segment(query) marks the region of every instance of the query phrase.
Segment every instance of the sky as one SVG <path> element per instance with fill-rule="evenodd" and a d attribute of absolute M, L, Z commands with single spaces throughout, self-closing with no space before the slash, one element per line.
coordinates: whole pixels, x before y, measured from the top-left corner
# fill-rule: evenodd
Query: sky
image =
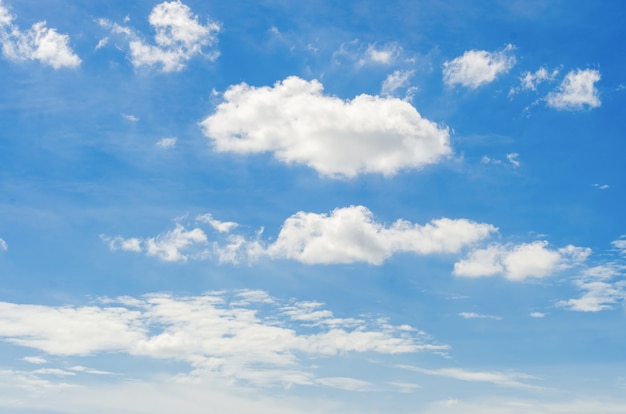
<path fill-rule="evenodd" d="M 0 0 L 0 411 L 21 414 L 89 413 L 256 413 L 585 414 L 626 412 L 626 168 L 624 163 L 626 120 L 626 8 L 621 1 L 533 0 L 408 0 L 288 1 L 138 1 Z"/>

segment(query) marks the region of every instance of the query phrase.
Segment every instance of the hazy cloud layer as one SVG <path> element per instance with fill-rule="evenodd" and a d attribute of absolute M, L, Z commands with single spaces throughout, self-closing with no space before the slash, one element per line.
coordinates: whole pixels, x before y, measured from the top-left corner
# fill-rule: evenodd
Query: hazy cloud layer
<path fill-rule="evenodd" d="M 438 162 L 451 154 L 448 129 L 424 118 L 407 102 L 394 98 L 386 98 L 362 94 L 348 101 L 323 94 L 323 85 L 316 80 L 308 81 L 295 77 L 290 77 L 270 87 L 253 87 L 244 83 L 229 87 L 213 114 L 204 119 L 201 123 L 205 133 L 211 140 L 216 151 L 244 154 L 270 152 L 281 162 L 304 164 L 314 169 L 323 175 L 333 177 L 352 177 L 365 173 L 380 173 L 392 176 L 401 170 L 416 169 Z"/>
<path fill-rule="evenodd" d="M 0 41 L 4 56 L 14 61 L 37 60 L 56 69 L 64 67 L 78 67 L 82 60 L 71 50 L 69 36 L 65 34 L 60 34 L 53 28 L 48 28 L 45 21 L 36 22 L 30 29 L 23 31 L 14 23 L 15 18 L 0 0 Z"/>
<path fill-rule="evenodd" d="M 516 62 L 515 56 L 512 53 L 514 47 L 509 44 L 502 51 L 490 52 L 482 50 L 471 50 L 466 52 L 461 56 L 444 63 L 443 76 L 444 83 L 450 86 L 461 85 L 473 89 L 492 82 L 500 75 L 506 73 L 513 67 Z"/>

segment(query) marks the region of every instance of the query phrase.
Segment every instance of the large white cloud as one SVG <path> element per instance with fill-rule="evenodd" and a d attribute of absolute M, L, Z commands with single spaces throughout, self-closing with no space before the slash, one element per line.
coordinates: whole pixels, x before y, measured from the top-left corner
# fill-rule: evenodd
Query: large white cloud
<path fill-rule="evenodd" d="M 404 220 L 398 220 L 388 226 L 375 221 L 372 212 L 364 206 L 351 206 L 334 210 L 329 214 L 322 214 L 303 212 L 297 213 L 286 220 L 275 242 L 268 246 L 264 253 L 275 258 L 287 258 L 310 264 L 315 264 L 364 262 L 379 265 L 395 253 L 408 252 L 417 254 L 454 253 L 465 247 L 485 238 L 497 230 L 494 226 L 463 219 L 436 219 L 425 225 L 414 224 Z"/>
<path fill-rule="evenodd" d="M 375 316 L 343 319 L 334 317 L 332 312 L 324 309 L 317 303 L 316 314 L 304 320 L 292 310 L 311 308 L 306 303 L 302 304 L 296 301 L 283 302 L 258 291 L 208 293 L 197 296 L 179 297 L 168 294 L 152 294 L 140 297 L 104 298 L 89 306 L 53 306 L 29 305 L 0 302 L 0 339 L 19 345 L 39 350 L 51 355 L 80 356 L 115 352 L 131 355 L 183 361 L 190 365 L 190 370 L 182 376 L 190 380 L 217 376 L 229 380 L 262 385 L 325 384 L 324 380 L 317 382 L 315 373 L 304 359 L 329 357 L 341 354 L 370 352 L 380 354 L 413 353 L 423 351 L 446 351 L 447 346 L 434 343 L 425 333 L 407 325 L 393 326 L 386 319 Z M 70 370 L 68 375 L 87 369 L 79 368 Z"/>
<path fill-rule="evenodd" d="M 444 81 L 448 86 L 461 85 L 473 89 L 492 82 L 500 75 L 508 72 L 513 67 L 516 62 L 515 56 L 512 54 L 513 46 L 509 44 L 501 51 L 490 52 L 482 50 L 472 50 L 466 51 L 463 55 L 444 63 L 443 76 Z"/>
<path fill-rule="evenodd" d="M 129 44 L 131 59 L 134 66 L 160 66 L 164 72 L 180 71 L 184 69 L 188 61 L 196 55 L 203 55 L 211 61 L 218 59 L 219 52 L 215 47 L 220 27 L 218 23 L 209 20 L 204 24 L 200 22 L 198 16 L 194 14 L 188 6 L 178 0 L 170 2 L 163 2 L 154 7 L 149 17 L 149 23 L 155 29 L 154 44 L 147 43 L 138 36 L 132 29 L 111 22 L 105 19 L 100 20 L 101 25 L 110 29 L 113 33 L 122 34 L 130 39 Z"/>
<path fill-rule="evenodd" d="M 271 87 L 253 87 L 244 83 L 229 87 L 215 111 L 201 122 L 205 135 L 211 139 L 216 151 L 244 154 L 270 152 L 281 162 L 304 164 L 316 170 L 323 175 L 333 177 L 352 177 L 364 173 L 378 173 L 392 175 L 403 169 L 417 169 L 437 162 L 451 154 L 448 128 L 440 126 L 422 117 L 411 104 L 396 98 L 362 95 L 348 101 L 322 94 L 323 86 L 316 80 L 308 81 L 295 77 L 289 77 Z"/>
<path fill-rule="evenodd" d="M 64 67 L 78 67 L 82 61 L 72 50 L 69 44 L 69 36 L 65 34 L 60 34 L 53 28 L 48 28 L 45 21 L 35 23 L 30 29 L 23 31 L 13 23 L 14 17 L 0 0 L 0 41 L 4 56 L 10 59 L 18 61 L 29 60 L 37 60 L 56 69 Z"/>
<path fill-rule="evenodd" d="M 291 259 L 307 264 L 331 264 L 360 262 L 379 265 L 396 253 L 420 254 L 457 253 L 463 248 L 484 239 L 498 230 L 494 226 L 465 219 L 442 218 L 433 220 L 425 225 L 416 224 L 400 219 L 389 225 L 376 221 L 371 211 L 362 205 L 334 209 L 330 214 L 306 212 L 301 211 L 286 219 L 275 241 L 271 242 L 261 239 L 261 232 L 251 238 L 229 232 L 237 227 L 237 223 L 220 221 L 207 214 L 196 217 L 195 224 L 205 223 L 210 225 L 216 234 L 212 241 L 199 226 L 189 230 L 179 222 L 173 230 L 149 238 L 100 236 L 112 249 L 146 253 L 166 261 L 185 261 L 189 258 L 201 259 L 216 258 L 222 262 L 254 261 L 266 257 L 273 259 Z"/>
<path fill-rule="evenodd" d="M 582 110 L 586 106 L 590 108 L 595 108 L 601 105 L 598 91 L 594 84 L 599 81 L 601 77 L 599 70 L 586 69 L 584 70 L 578 69 L 568 73 L 557 90 L 549 94 L 546 98 L 546 102 L 550 107 L 561 110 Z"/>
<path fill-rule="evenodd" d="M 471 277 L 480 277 L 501 275 L 510 280 L 518 281 L 530 278 L 539 278 L 548 276 L 555 272 L 575 265 L 584 262 L 591 252 L 589 248 L 583 248 L 570 245 L 562 248 L 554 249 L 549 247 L 547 241 L 537 241 L 529 243 L 524 243 L 516 245 L 510 244 L 494 244 L 484 248 L 472 251 L 466 258 L 454 264 L 454 274 L 458 276 Z"/>

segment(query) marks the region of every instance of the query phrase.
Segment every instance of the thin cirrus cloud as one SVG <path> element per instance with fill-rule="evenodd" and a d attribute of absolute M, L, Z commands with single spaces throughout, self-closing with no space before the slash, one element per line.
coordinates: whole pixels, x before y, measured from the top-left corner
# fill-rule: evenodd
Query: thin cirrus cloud
<path fill-rule="evenodd" d="M 449 346 L 435 343 L 426 333 L 407 325 L 392 326 L 386 318 L 348 318 L 345 324 L 327 310 L 312 317 L 318 323 L 314 326 L 285 312 L 284 308 L 298 307 L 298 302 L 276 300 L 256 302 L 250 298 L 269 295 L 246 295 L 240 302 L 240 294 L 248 291 L 206 293 L 198 296 L 179 297 L 168 294 L 153 294 L 136 297 L 102 298 L 89 306 L 45 306 L 0 302 L 0 340 L 40 351 L 53 356 L 80 357 L 111 353 L 120 353 L 135 357 L 149 357 L 187 362 L 190 367 L 188 372 L 178 375 L 189 379 L 215 377 L 261 385 L 322 385 L 344 389 L 362 388 L 366 383 L 342 377 L 318 379 L 305 358 L 329 358 L 339 354 L 372 353 L 386 355 L 446 351 Z M 109 373 L 76 366 L 65 372 L 69 376 L 77 372 Z"/>
<path fill-rule="evenodd" d="M 530 278 L 539 278 L 546 277 L 555 272 L 583 263 L 591 253 L 591 249 L 569 245 L 565 247 L 556 249 L 550 247 L 546 241 L 537 241 L 529 243 L 515 244 L 493 244 L 485 248 L 477 249 L 469 253 L 467 257 L 455 263 L 453 272 L 456 276 L 473 277 L 502 276 L 509 280 L 520 281 Z"/>
<path fill-rule="evenodd" d="M 198 55 L 202 55 L 212 62 L 219 57 L 219 52 L 215 47 L 220 29 L 220 24 L 209 20 L 204 25 L 186 4 L 176 1 L 160 3 L 153 8 L 149 17 L 149 22 L 155 32 L 154 39 L 154 44 L 147 43 L 132 29 L 104 19 L 99 20 L 100 25 L 110 30 L 114 34 L 123 35 L 129 39 L 130 58 L 135 67 L 147 66 L 159 66 L 163 72 L 173 72 L 183 70 L 189 60 Z"/>
<path fill-rule="evenodd" d="M 429 375 L 452 378 L 457 380 L 471 382 L 484 382 L 506 387 L 535 389 L 540 387 L 529 384 L 523 381 L 537 379 L 537 378 L 527 374 L 511 372 L 475 371 L 468 370 L 457 368 L 428 369 L 414 366 L 401 365 L 397 367 Z"/>
<path fill-rule="evenodd" d="M 53 28 L 48 28 L 45 21 L 36 22 L 30 29 L 24 31 L 14 24 L 15 18 L 0 0 L 0 42 L 2 46 L 2 51 L 4 56 L 14 61 L 37 60 L 56 69 L 78 67 L 82 60 L 74 53 L 69 44 L 69 35 L 59 33 Z"/>
<path fill-rule="evenodd" d="M 601 78 L 600 71 L 591 69 L 579 69 L 569 71 L 557 90 L 552 92 L 546 96 L 545 100 L 548 106 L 558 110 L 566 110 L 570 111 L 581 110 L 587 108 L 592 109 L 600 106 L 601 102 L 599 97 L 599 93 L 595 85 Z"/>
<path fill-rule="evenodd" d="M 379 266 L 396 253 L 411 253 L 420 255 L 456 253 L 462 249 L 486 238 L 498 230 L 490 224 L 480 223 L 465 219 L 440 218 L 423 225 L 400 219 L 389 225 L 378 222 L 371 211 L 363 206 L 350 206 L 336 209 L 329 213 L 299 212 L 286 219 L 275 241 L 269 243 L 260 239 L 260 233 L 256 238 L 248 239 L 241 235 L 227 234 L 237 223 L 217 221 L 210 216 L 199 216 L 196 221 L 210 224 L 218 232 L 225 233 L 226 242 L 209 241 L 204 231 L 199 226 L 189 231 L 179 222 L 174 230 L 147 239 L 100 236 L 112 250 L 123 250 L 146 253 L 166 261 L 186 261 L 189 257 L 200 259 L 215 257 L 224 262 L 237 262 L 243 260 L 257 260 L 262 258 L 294 260 L 306 264 L 344 264 L 361 262 Z"/>
<path fill-rule="evenodd" d="M 211 140 L 216 151 L 243 154 L 271 152 L 276 159 L 288 164 L 294 163 L 307 165 L 322 175 L 333 178 L 352 178 L 363 173 L 380 173 L 390 177 L 402 170 L 418 169 L 440 161 L 451 154 L 449 130 L 421 116 L 411 104 L 396 98 L 374 96 L 363 94 L 347 101 L 323 94 L 323 85 L 316 80 L 308 81 L 292 76 L 270 87 L 253 87 L 244 83 L 229 87 L 223 95 L 223 102 L 218 105 L 215 111 L 201 122 L 205 135 Z"/>
<path fill-rule="evenodd" d="M 463 55 L 444 63 L 443 76 L 444 83 L 449 86 L 460 85 L 471 89 L 475 89 L 483 85 L 493 82 L 498 76 L 509 72 L 516 62 L 516 58 L 512 53 L 514 46 L 509 44 L 503 50 L 491 52 L 482 50 L 472 50 L 466 51 Z"/>
<path fill-rule="evenodd" d="M 597 312 L 612 309 L 619 304 L 626 302 L 626 281 L 625 277 L 626 265 L 615 263 L 605 263 L 586 269 L 574 280 L 574 284 L 582 293 L 580 297 L 559 301 L 556 305 L 572 311 L 591 312 Z"/>

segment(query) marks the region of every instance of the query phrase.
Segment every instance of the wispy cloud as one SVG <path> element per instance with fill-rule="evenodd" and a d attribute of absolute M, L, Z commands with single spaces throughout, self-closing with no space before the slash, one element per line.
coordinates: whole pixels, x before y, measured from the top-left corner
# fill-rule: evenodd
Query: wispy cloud
<path fill-rule="evenodd" d="M 460 312 L 459 315 L 460 316 L 465 319 L 485 319 L 502 320 L 502 317 L 488 314 L 482 314 L 471 312 Z"/>
<path fill-rule="evenodd" d="M 536 380 L 536 377 L 521 373 L 511 372 L 485 371 L 474 371 L 457 368 L 427 369 L 412 366 L 402 365 L 398 367 L 428 375 L 452 378 L 457 380 L 471 382 L 484 382 L 507 387 L 536 389 L 541 387 L 522 382 L 528 380 Z"/>

